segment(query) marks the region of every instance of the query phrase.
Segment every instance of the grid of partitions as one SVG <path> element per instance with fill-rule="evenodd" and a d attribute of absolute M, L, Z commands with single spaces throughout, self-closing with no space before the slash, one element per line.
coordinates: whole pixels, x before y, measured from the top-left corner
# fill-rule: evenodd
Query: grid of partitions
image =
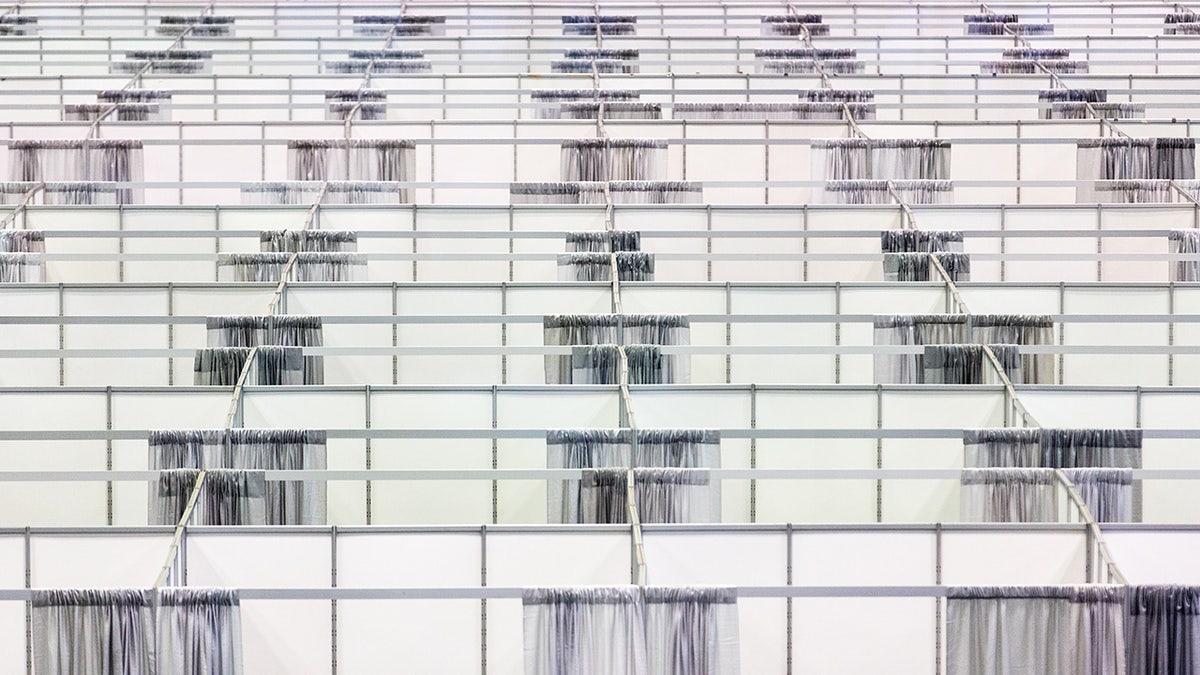
<path fill-rule="evenodd" d="M 29 588 L 194 586 L 240 589 L 246 672 L 435 672 L 522 673 L 522 587 L 644 584 L 736 586 L 743 672 L 945 672 L 947 586 L 1198 582 L 1190 554 L 1200 544 L 1196 407 L 1200 386 L 1200 198 L 1191 115 L 1200 99 L 1200 16 L 1182 5 L 1143 1 L 1060 3 L 523 2 L 77 3 L 23 0 L 0 14 L 0 205 L 0 672 L 32 671 Z M 1103 522 L 1066 465 L 1045 468 L 1053 517 L 1017 523 L 973 513 L 967 429 L 1115 429 L 1137 438 L 1136 462 L 1124 466 L 1133 522 Z M 321 459 L 253 466 L 270 491 L 305 486 L 279 513 L 237 527 L 204 513 L 204 490 L 236 469 L 213 463 L 166 490 L 171 438 L 219 454 L 257 437 L 296 433 Z M 589 430 L 639 439 L 658 430 L 720 442 L 704 463 L 614 468 L 563 463 L 551 441 Z M 655 513 L 638 481 L 663 468 L 709 490 L 688 517 Z M 990 339 L 985 328 L 1017 325 L 1038 338 L 978 348 L 966 373 L 930 366 Z M 887 330 L 924 321 L 963 327 L 951 340 L 905 341 Z M 563 494 L 580 494 L 586 483 L 606 499 L 607 515 L 565 514 Z"/>

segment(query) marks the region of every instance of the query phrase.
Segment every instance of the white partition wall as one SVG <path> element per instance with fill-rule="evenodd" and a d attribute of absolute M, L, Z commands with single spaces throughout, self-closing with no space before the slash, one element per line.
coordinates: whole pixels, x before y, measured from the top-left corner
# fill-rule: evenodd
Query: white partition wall
<path fill-rule="evenodd" d="M 0 12 L 0 670 L 33 673 L 32 589 L 189 586 L 239 591 L 245 673 L 464 673 L 516 675 L 527 672 L 522 590 L 550 586 L 723 586 L 737 589 L 741 673 L 946 673 L 950 586 L 1197 583 L 1192 560 L 1200 511 L 1200 191 L 1194 145 L 1200 62 L 1190 7 L 1134 0 L 1033 3 L 704 1 L 311 3 L 24 0 Z M 1055 473 L 1051 522 L 972 522 L 963 431 L 988 428 L 1115 429 L 1140 434 L 1131 489 L 1136 522 L 1101 522 L 1065 472 Z M 203 482 L 158 526 L 170 496 L 148 441 L 169 430 L 197 439 L 238 429 L 315 431 L 303 461 L 272 454 L 265 483 L 320 505 L 298 523 L 227 522 L 209 512 Z M 588 492 L 609 507 L 596 516 L 572 499 L 602 459 L 562 459 L 547 436 L 583 430 L 628 430 L 632 472 L 645 430 L 705 431 L 713 452 L 671 467 L 706 469 L 712 513 L 653 510 L 645 483 Z M 1037 382 L 1001 362 L 1006 345 L 960 373 L 925 360 L 933 342 L 976 343 L 981 314 L 1028 328 L 1017 354 L 1038 367 Z M 253 462 L 232 439 L 208 448 L 224 462 Z M 982 35 L 965 18 L 988 13 L 1003 34 Z M 911 364 L 897 380 L 886 364 Z"/>

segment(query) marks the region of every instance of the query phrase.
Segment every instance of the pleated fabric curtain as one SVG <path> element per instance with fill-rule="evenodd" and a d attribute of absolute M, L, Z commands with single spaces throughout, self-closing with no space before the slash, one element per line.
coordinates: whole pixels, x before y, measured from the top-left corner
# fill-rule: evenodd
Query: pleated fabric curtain
<path fill-rule="evenodd" d="M 120 192 L 116 183 L 106 182 L 52 181 L 43 183 L 27 181 L 0 182 L 0 204 L 18 204 L 30 190 L 41 185 L 39 196 L 44 205 L 118 205 Z"/>
<path fill-rule="evenodd" d="M 345 120 L 349 118 L 356 120 L 386 120 L 387 94 L 385 90 L 361 88 L 356 89 L 328 90 L 324 94 L 326 105 L 326 120 Z"/>
<path fill-rule="evenodd" d="M 646 628 L 646 643 L 649 672 L 685 675 L 737 675 L 740 671 L 740 639 L 736 589 L 719 587 L 645 587 L 643 591 Z"/>
<path fill-rule="evenodd" d="M 124 61 L 111 61 L 111 73 L 135 75 L 147 73 L 158 74 L 212 74 L 213 50 L 175 49 L 165 50 L 128 50 L 124 52 Z"/>
<path fill-rule="evenodd" d="M 1175 586 L 1145 585 L 1129 587 L 1127 597 L 1126 635 L 1127 653 L 1127 675 L 1200 675 L 1200 588 L 1193 586 Z"/>
<path fill-rule="evenodd" d="M 558 277 L 559 281 L 611 281 L 613 266 L 609 253 L 568 253 L 557 256 Z M 619 281 L 654 281 L 655 258 L 653 254 L 642 252 L 630 252 L 622 251 L 615 254 L 618 277 Z"/>
<path fill-rule="evenodd" d="M 1192 260 L 1178 260 L 1170 262 L 1170 280 L 1183 282 L 1200 281 L 1200 238 L 1200 230 L 1171 230 L 1168 234 L 1171 253 L 1177 255 L 1192 255 L 1197 257 Z"/>
<path fill-rule="evenodd" d="M 525 588 L 522 594 L 525 675 L 579 675 L 592 674 L 651 675 L 646 648 L 645 613 L 640 590 L 637 586 L 604 587 Z"/>
<path fill-rule="evenodd" d="M 964 15 L 965 35 L 991 35 L 1000 36 L 1023 35 L 1048 35 L 1053 34 L 1053 25 L 1048 23 L 1038 24 L 1022 22 L 1018 14 L 986 12 L 986 13 Z"/>
<path fill-rule="evenodd" d="M 1010 675 L 1014 673 L 1036 673 L 1040 675 L 1126 675 L 1125 614 L 1125 588 L 1120 586 L 1089 585 L 1083 586 L 1011 587 L 956 587 L 948 590 L 947 612 L 946 675 Z"/>
<path fill-rule="evenodd" d="M 170 587 L 159 590 L 156 628 L 158 672 L 164 675 L 169 673 L 185 675 L 239 675 L 243 670 L 239 591 L 221 588 Z"/>
<path fill-rule="evenodd" d="M 143 143 L 136 140 L 104 139 L 82 140 L 14 140 L 9 143 L 9 180 L 20 182 L 76 182 L 139 183 L 144 180 Z M 144 188 L 125 185 L 114 187 L 117 204 L 142 203 Z M 90 194 L 86 189 L 74 192 L 74 198 L 81 199 Z"/>
<path fill-rule="evenodd" d="M 1057 477 L 1053 469 L 1033 468 L 986 468 L 982 469 L 964 469 L 961 479 L 962 486 L 960 508 L 962 520 L 966 522 L 1047 523 L 1060 521 L 1060 502 Z"/>
<path fill-rule="evenodd" d="M 1076 195 L 1078 203 L 1093 203 L 1113 193 L 1112 189 L 1102 191 L 1101 187 L 1106 181 L 1189 180 L 1196 178 L 1195 149 L 1195 138 L 1129 138 L 1107 137 L 1102 138 L 1078 139 L 1077 144 L 1077 186 Z M 1115 201 L 1126 202 L 1127 198 L 1118 197 Z"/>
<path fill-rule="evenodd" d="M 708 523 L 720 521 L 720 498 L 719 485 L 713 482 L 706 469 L 661 468 L 607 468 L 585 469 L 580 480 L 578 520 L 572 522 L 596 524 L 628 523 L 628 482 L 631 472 L 634 482 L 634 500 L 642 523 Z"/>
<path fill-rule="evenodd" d="M 331 181 L 326 185 L 321 181 L 296 180 L 292 181 L 270 181 L 245 183 L 240 186 L 241 202 L 248 205 L 310 205 L 316 202 L 324 187 L 324 196 L 321 203 L 333 205 L 352 204 L 397 204 L 406 202 L 406 189 L 393 183 L 373 181 Z"/>
<path fill-rule="evenodd" d="M 237 316 L 219 316 L 206 318 L 208 348 L 265 346 L 272 345 L 287 347 L 323 347 L 322 319 L 318 316 L 294 315 L 254 316 L 241 315 Z M 304 354 L 302 384 L 313 385 L 324 384 L 324 356 Z"/>
<path fill-rule="evenodd" d="M 0 230 L 0 283 L 40 283 L 45 281 L 44 232 L 37 230 Z"/>
<path fill-rule="evenodd" d="M 576 253 L 636 252 L 641 250 L 641 232 L 621 230 L 570 232 L 566 233 L 566 251 Z"/>
<path fill-rule="evenodd" d="M 879 315 L 874 318 L 874 345 L 919 346 L 937 344 L 962 344 L 967 342 L 967 314 L 943 314 L 939 315 Z M 924 377 L 924 349 L 912 353 L 874 355 L 874 382 L 882 384 L 907 384 L 920 383 Z"/>
<path fill-rule="evenodd" d="M 573 347 L 571 351 L 571 375 L 570 384 L 620 384 L 622 369 L 621 353 L 624 349 L 627 378 L 627 384 L 663 384 L 678 383 L 671 374 L 669 356 L 663 354 L 659 345 L 636 344 L 599 344 Z"/>
<path fill-rule="evenodd" d="M 933 263 L 934 257 L 952 282 L 961 282 L 970 281 L 971 261 L 966 253 L 938 252 L 936 253 L 883 253 L 883 275 L 885 281 L 924 282 L 931 281 L 942 281 L 943 278 Z"/>
<path fill-rule="evenodd" d="M 151 431 L 149 438 L 149 469 L 154 470 L 193 469 L 282 470 L 323 470 L 327 468 L 327 440 L 325 431 L 298 429 L 190 429 Z M 265 525 L 324 525 L 327 518 L 327 488 L 324 480 L 266 481 L 263 490 L 265 505 Z"/>
<path fill-rule="evenodd" d="M 736 589 L 722 587 L 652 587 L 648 586 L 529 588 L 523 590 L 525 675 L 648 675 L 668 672 L 673 675 L 737 675 L 740 671 L 740 641 Z"/>
<path fill-rule="evenodd" d="M 964 468 L 1036 468 L 1061 469 L 1075 486 L 1092 516 L 1099 522 L 1133 522 L 1141 519 L 1141 484 L 1133 479 L 1131 470 L 1142 467 L 1142 431 L 1135 429 L 1077 429 L 1042 428 L 1038 429 L 981 429 L 964 431 Z"/>
<path fill-rule="evenodd" d="M 288 142 L 288 179 L 295 181 L 342 181 L 409 182 L 415 180 L 415 144 L 412 140 L 390 139 L 338 139 L 334 140 L 294 140 Z M 411 188 L 400 188 L 399 198 L 402 203 L 410 203 L 413 197 Z"/>
<path fill-rule="evenodd" d="M 341 230 L 271 230 L 260 232 L 260 251 L 274 253 L 282 252 L 357 252 L 358 236 L 356 232 Z"/>
<path fill-rule="evenodd" d="M 1056 342 L 1052 316 L 1031 314 L 973 314 L 968 317 L 970 341 L 980 343 L 997 343 L 1027 346 L 1052 345 Z M 1057 381 L 1054 354 L 1021 354 L 1021 381 L 1027 384 L 1053 384 Z"/>
<path fill-rule="evenodd" d="M 769 48 L 771 49 L 754 49 L 755 67 L 757 73 L 770 74 L 815 73 L 822 71 L 835 74 L 855 74 L 865 72 L 865 63 L 858 58 L 857 50 L 852 48 Z"/>
<path fill-rule="evenodd" d="M 158 589 L 38 589 L 31 592 L 31 643 L 34 671 L 40 675 L 90 675 L 99 673 L 129 675 L 239 675 L 243 672 L 240 603 L 237 590 L 209 588 L 174 587 Z"/>
<path fill-rule="evenodd" d="M 266 499 L 265 474 L 261 471 L 226 469 L 209 469 L 206 473 L 202 487 L 188 522 L 192 525 L 266 525 Z M 199 479 L 201 469 L 171 469 L 160 471 L 156 488 L 150 491 L 149 524 L 174 526 L 179 523 L 185 512 L 190 497 Z"/>
<path fill-rule="evenodd" d="M 40 675 L 88 675 L 93 674 L 152 675 L 156 673 L 154 647 L 155 641 L 153 595 L 151 591 L 116 589 L 41 589 L 32 591 L 31 608 L 31 643 L 34 671 Z"/>
<path fill-rule="evenodd" d="M 637 17 L 633 15 L 608 15 L 587 14 L 583 15 L 565 15 L 561 16 L 562 26 L 562 32 L 564 36 L 573 36 L 577 35 L 594 36 L 598 33 L 603 36 L 628 36 L 636 34 Z"/>
<path fill-rule="evenodd" d="M 298 282 L 340 282 L 366 280 L 367 257 L 363 254 L 334 252 L 301 252 L 297 253 L 273 252 L 269 253 L 241 253 L 219 254 L 217 259 L 218 279 L 224 281 L 247 282 L 281 282 L 284 270 L 288 269 L 287 280 Z M 288 268 L 288 263 L 294 254 L 297 260 Z"/>
<path fill-rule="evenodd" d="M 598 74 L 634 74 L 639 72 L 640 50 L 628 48 L 575 48 L 564 50 L 562 59 L 550 62 L 551 73 Z"/>
<path fill-rule="evenodd" d="M 676 103 L 671 106 L 672 119 L 681 120 L 831 120 L 843 120 L 847 109 L 854 120 L 873 120 L 876 116 L 875 103 L 820 101 L 801 101 L 793 103 L 767 102 Z"/>
<path fill-rule="evenodd" d="M 627 139 L 589 138 L 563 141 L 561 145 L 560 177 L 564 181 L 660 181 L 666 178 L 667 141 L 660 139 Z"/>
<path fill-rule="evenodd" d="M 650 467 L 673 468 L 720 468 L 720 435 L 718 431 L 707 429 L 576 429 L 547 431 L 547 469 L 574 469 Z M 582 511 L 580 497 L 580 480 L 550 480 L 547 484 L 547 523 L 579 523 Z M 715 482 L 713 488 L 719 491 L 720 483 Z"/>
<path fill-rule="evenodd" d="M 305 356 L 301 347 L 264 345 L 256 347 L 213 347 L 197 350 L 194 360 L 194 385 L 235 386 L 241 373 L 252 352 L 255 356 L 244 383 L 248 385 L 301 385 L 305 383 Z"/>
<path fill-rule="evenodd" d="M 366 74 L 369 70 L 372 75 L 389 75 L 419 73 L 429 73 L 432 69 L 432 64 L 426 60 L 424 51 L 409 49 L 361 49 L 350 50 L 347 59 L 325 62 L 325 72 L 335 74 Z"/>
<path fill-rule="evenodd" d="M 101 103 L 84 103 L 80 104 L 67 104 L 63 106 L 63 121 L 82 121 L 93 122 L 102 118 L 108 121 L 135 122 L 146 121 L 165 121 L 157 103 L 119 103 L 115 104 Z"/>
<path fill-rule="evenodd" d="M 826 181 L 822 189 L 813 193 L 814 203 L 837 204 L 896 204 L 894 192 L 910 205 L 949 204 L 953 202 L 953 183 L 948 180 L 893 180 L 869 179 L 838 179 Z"/>
<path fill-rule="evenodd" d="M 964 248 L 964 237 L 962 231 L 942 230 L 925 230 L 912 229 L 908 230 L 882 230 L 880 239 L 882 253 L 962 252 Z"/>
<path fill-rule="evenodd" d="M 544 344 L 548 346 L 588 346 L 604 348 L 572 350 L 572 354 L 548 354 L 545 358 L 546 384 L 595 383 L 612 383 L 619 377 L 619 358 L 616 354 L 615 345 L 624 343 L 631 371 L 640 383 L 690 383 L 690 357 L 686 354 L 662 354 L 659 346 L 690 344 L 690 323 L 684 315 L 597 314 L 593 315 L 554 315 L 543 317 Z M 587 382 L 577 381 L 577 375 Z"/>
<path fill-rule="evenodd" d="M 987 354 L 983 344 L 937 344 L 924 346 L 923 363 L 924 370 L 920 383 L 933 384 L 998 384 L 1002 382 L 994 364 Z M 1009 379 L 1013 384 L 1021 384 L 1021 357 L 1017 345 L 987 345 Z"/>
<path fill-rule="evenodd" d="M 446 15 L 416 15 L 406 13 L 402 15 L 357 15 L 352 18 L 353 30 L 353 36 L 432 36 L 436 37 L 445 35 Z"/>
<path fill-rule="evenodd" d="M 575 118 L 568 107 L 576 105 L 597 106 L 601 103 L 606 104 L 606 112 L 609 106 L 639 104 L 640 92 L 634 90 L 612 89 L 549 89 L 530 91 L 530 100 L 534 107 L 533 117 L 540 119 L 552 119 Z M 659 114 L 655 119 L 661 116 L 661 105 L 654 104 Z"/>
<path fill-rule="evenodd" d="M 760 17 L 760 31 L 762 36 L 824 36 L 829 35 L 830 29 L 829 25 L 824 23 L 822 15 L 809 13 L 793 13 L 782 15 L 764 15 Z"/>
<path fill-rule="evenodd" d="M 812 177 L 818 181 L 864 180 L 880 180 L 945 181 L 950 179 L 951 144 L 943 139 L 885 139 L 833 138 L 812 140 Z"/>
<path fill-rule="evenodd" d="M 603 205 L 607 203 L 606 199 L 611 199 L 613 204 L 698 204 L 703 202 L 703 188 L 701 183 L 688 181 L 641 180 L 605 181 L 522 182 L 510 184 L 510 200 L 512 204 L 580 204 Z"/>

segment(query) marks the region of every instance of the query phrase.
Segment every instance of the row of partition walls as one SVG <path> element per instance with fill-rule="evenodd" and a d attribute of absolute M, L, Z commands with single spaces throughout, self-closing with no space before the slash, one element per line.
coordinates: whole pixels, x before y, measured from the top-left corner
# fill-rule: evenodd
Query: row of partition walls
<path fill-rule="evenodd" d="M 531 588 L 582 600 L 597 586 L 637 586 L 736 599 L 733 656 L 743 673 L 963 673 L 953 668 L 951 587 L 1058 587 L 1200 583 L 1190 555 L 1200 544 L 1200 428 L 1191 412 L 1200 396 L 1200 193 L 1191 118 L 1200 15 L 1183 6 L 1147 2 L 1051 3 L 521 2 L 106 4 L 22 0 L 0 18 L 0 269 L 0 671 L 41 673 L 46 627 L 39 589 L 227 588 L 238 596 L 244 673 L 423 672 L 537 674 Z"/>

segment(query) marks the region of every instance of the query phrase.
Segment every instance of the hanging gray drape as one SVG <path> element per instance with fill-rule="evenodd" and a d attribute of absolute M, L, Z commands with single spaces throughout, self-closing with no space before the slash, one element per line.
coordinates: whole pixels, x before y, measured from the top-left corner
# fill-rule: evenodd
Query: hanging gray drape
<path fill-rule="evenodd" d="M 1126 632 L 1128 675 L 1200 675 L 1200 588 L 1193 586 L 1133 586 L 1128 589 L 1127 600 Z"/>
<path fill-rule="evenodd" d="M 1098 522 L 1133 522 L 1133 482 L 1132 469 L 1108 468 L 1080 468 L 1076 469 L 1063 469 L 1064 476 L 1075 486 L 1093 518 Z"/>
<path fill-rule="evenodd" d="M 39 675 L 151 675 L 155 674 L 154 645 L 153 593 L 143 590 L 99 589 L 32 590 L 31 611 L 31 636 L 34 670 Z"/>
<path fill-rule="evenodd" d="M 224 347 L 197 349 L 194 361 L 194 385 L 232 386 L 236 385 L 240 374 L 252 352 L 256 354 L 245 381 L 246 385 L 301 385 L 305 383 L 305 360 L 303 349 L 299 347 L 266 345 L 255 347 Z"/>
<path fill-rule="evenodd" d="M 623 347 L 626 358 L 627 384 L 662 384 L 679 383 L 671 377 L 669 366 L 670 357 L 662 354 L 660 345 L 628 344 L 620 346 L 613 344 L 599 344 L 595 345 L 574 346 L 571 351 L 571 374 L 569 380 L 559 384 L 620 384 L 622 365 L 620 352 Z"/>
<path fill-rule="evenodd" d="M 963 252 L 964 238 L 962 231 L 937 230 L 913 230 L 883 230 L 880 237 L 881 249 L 883 253 L 913 253 L 946 252 Z"/>
<path fill-rule="evenodd" d="M 394 183 L 374 181 L 331 181 L 325 186 L 322 181 L 268 181 L 241 184 L 240 189 L 242 203 L 250 205 L 312 205 L 320 197 L 324 185 L 324 194 L 321 204 L 398 204 L 404 201 L 406 189 Z"/>
<path fill-rule="evenodd" d="M 618 49 L 606 48 L 578 48 L 563 50 L 564 59 L 551 61 L 551 73 L 604 74 L 633 74 L 639 72 L 640 50 L 625 48 Z"/>
<path fill-rule="evenodd" d="M 559 281 L 612 281 L 612 261 L 609 253 L 568 253 L 557 256 L 558 275 Z M 619 252 L 615 254 L 619 281 L 654 281 L 655 258 L 653 254 L 642 252 Z"/>
<path fill-rule="evenodd" d="M 528 588 L 523 590 L 525 675 L 738 675 L 740 667 L 740 644 L 736 589 L 719 587 L 653 587 L 620 586 L 603 587 Z"/>
<path fill-rule="evenodd" d="M 1195 255 L 1200 254 L 1200 230 L 1171 230 L 1168 234 L 1170 244 L 1171 254 Z M 1170 281 L 1200 281 L 1200 256 L 1196 259 L 1172 261 L 1170 265 L 1171 272 Z"/>
<path fill-rule="evenodd" d="M 924 346 L 923 363 L 924 369 L 921 383 L 932 384 L 997 384 L 1001 381 L 994 364 L 985 351 L 983 344 L 939 344 Z M 1014 384 L 1021 384 L 1021 360 L 1017 345 L 987 345 L 1007 376 Z"/>
<path fill-rule="evenodd" d="M 579 429 L 547 431 L 547 469 L 578 469 L 634 467 L 697 468 L 720 468 L 720 435 L 718 431 L 707 429 Z M 552 480 L 547 481 L 547 523 L 580 522 L 580 482 L 576 480 Z M 719 491 L 720 483 L 715 482 L 713 488 Z"/>
<path fill-rule="evenodd" d="M 566 232 L 566 251 L 583 253 L 590 252 L 594 253 L 619 252 L 635 252 L 641 250 L 641 234 L 636 231 L 611 230 L 605 231 Z"/>
<path fill-rule="evenodd" d="M 523 611 L 525 675 L 580 675 L 591 674 L 652 675 L 647 665 L 644 609 L 639 588 L 635 586 L 617 587 L 525 588 L 522 595 Z"/>
<path fill-rule="evenodd" d="M 829 25 L 823 22 L 822 15 L 809 13 L 801 14 L 792 13 L 783 15 L 764 15 L 760 17 L 761 26 L 760 31 L 763 36 L 827 36 L 830 30 Z"/>
<path fill-rule="evenodd" d="M 1190 138 L 1138 138 L 1107 137 L 1103 138 L 1078 139 L 1077 147 L 1077 203 L 1091 203 L 1096 201 L 1096 181 L 1144 180 L 1149 179 L 1172 180 L 1188 180 L 1196 178 L 1195 163 L 1195 140 Z"/>
<path fill-rule="evenodd" d="M 144 69 L 146 73 L 161 74 L 211 74 L 212 70 L 213 50 L 170 49 L 168 50 L 128 50 L 124 52 L 125 61 L 112 60 L 111 65 L 111 72 L 134 75 L 142 74 Z"/>
<path fill-rule="evenodd" d="M 352 231 L 336 230 L 273 230 L 260 232 L 260 248 L 262 252 L 357 252 L 357 233 Z"/>
<path fill-rule="evenodd" d="M 290 258 L 295 254 L 296 260 L 288 272 L 288 280 L 300 282 L 309 281 L 327 282 L 358 281 L 364 280 L 366 275 L 367 259 L 364 254 L 332 252 L 274 252 L 270 253 L 245 253 L 219 254 L 217 262 L 219 279 L 226 281 L 251 282 L 279 282 Z"/>
<path fill-rule="evenodd" d="M 0 283 L 18 283 L 25 282 L 36 283 L 45 281 L 45 263 L 43 255 L 45 251 L 44 234 L 41 230 L 25 230 L 0 230 Z"/>
<path fill-rule="evenodd" d="M 593 36 L 598 33 L 604 36 L 628 36 L 636 34 L 637 15 L 606 15 L 586 14 L 584 15 L 565 15 L 561 17 L 563 35 L 582 35 Z"/>
<path fill-rule="evenodd" d="M 865 63 L 858 58 L 857 50 L 852 48 L 772 48 L 754 50 L 756 72 L 769 74 L 818 73 L 818 64 L 821 71 L 838 74 L 849 74 L 862 73 L 865 69 Z"/>
<path fill-rule="evenodd" d="M 660 468 L 634 468 L 632 472 L 634 483 L 634 500 L 642 523 L 708 523 L 720 521 L 720 487 L 710 479 L 709 471 L 702 469 Z M 624 468 L 584 469 L 580 482 L 578 519 L 569 522 L 610 524 L 628 522 L 628 479 L 631 470 Z"/>
<path fill-rule="evenodd" d="M 640 92 L 634 90 L 616 89 L 550 89 L 529 91 L 530 101 L 535 105 L 534 117 L 541 119 L 559 119 L 568 117 L 564 104 L 576 104 L 597 105 L 602 102 L 609 105 L 616 104 L 630 104 L 639 103 Z M 661 106 L 657 107 L 661 117 Z"/>
<path fill-rule="evenodd" d="M 206 317 L 208 347 L 248 347 L 274 345 L 289 347 L 323 347 L 322 319 L 318 316 L 292 315 L 254 316 L 241 315 Z M 303 368 L 303 384 L 315 385 L 324 384 L 324 356 L 305 354 Z"/>
<path fill-rule="evenodd" d="M 964 469 L 961 479 L 961 494 L 960 510 L 963 522 L 1060 522 L 1058 479 L 1053 469 L 1029 468 L 987 468 L 983 469 Z"/>
<path fill-rule="evenodd" d="M 368 50 L 350 50 L 347 59 L 325 62 L 326 73 L 343 74 L 366 74 L 368 70 L 374 75 L 425 73 L 431 71 L 432 64 L 426 60 L 424 52 L 420 50 L 402 49 L 372 49 Z"/>
<path fill-rule="evenodd" d="M 740 671 L 740 643 L 736 589 L 713 587 L 647 587 L 642 590 L 645 604 L 646 640 L 649 672 L 677 675 L 737 675 Z"/>
<path fill-rule="evenodd" d="M 947 604 L 946 675 L 1012 675 L 1018 673 L 1045 675 L 1125 675 L 1124 588 L 1119 586 L 1092 586 L 1004 587 L 958 587 L 949 589 Z"/>
<path fill-rule="evenodd" d="M 354 36 L 370 36 L 374 37 L 392 35 L 397 37 L 402 36 L 445 36 L 446 16 L 432 15 L 415 15 L 406 13 L 402 15 L 381 16 L 377 15 L 359 15 L 352 18 Z"/>
<path fill-rule="evenodd" d="M 971 314 L 968 319 L 970 341 L 981 343 L 996 343 L 1020 345 L 1053 345 L 1055 341 L 1054 321 L 1050 315 L 1016 314 Z M 1053 384 L 1057 380 L 1054 354 L 1021 354 L 1021 381 L 1027 384 Z"/>
<path fill-rule="evenodd" d="M 964 253 L 939 252 L 935 253 L 883 253 L 883 276 L 885 281 L 912 281 L 916 282 L 933 281 L 943 281 L 943 277 L 933 264 L 932 257 L 936 259 L 951 281 L 956 282 L 970 281 L 970 257 Z"/>
<path fill-rule="evenodd" d="M 703 202 L 703 189 L 700 183 L 690 181 L 629 180 L 625 181 L 522 182 L 510 184 L 510 201 L 514 204 L 587 204 L 602 205 L 607 203 L 606 198 L 611 200 L 613 204 L 697 204 Z"/>
<path fill-rule="evenodd" d="M 237 591 L 229 589 L 176 587 L 160 589 L 157 595 L 157 667 L 160 674 L 197 675 L 239 675 L 242 671 L 242 646 L 239 596 Z"/>
<path fill-rule="evenodd" d="M 874 345 L 901 345 L 912 346 L 938 344 L 959 344 L 967 342 L 967 316 L 960 314 L 945 314 L 941 315 L 879 315 L 874 318 Z M 882 384 L 908 384 L 921 382 L 924 377 L 924 350 L 918 353 L 906 354 L 874 354 L 874 382 Z"/>
<path fill-rule="evenodd" d="M 356 89 L 327 90 L 325 94 L 326 108 L 326 120 L 346 120 L 351 114 L 355 120 L 386 120 L 387 98 L 386 90 L 360 88 Z"/>
<path fill-rule="evenodd" d="M 179 36 L 186 33 L 190 37 L 231 37 L 234 33 L 235 17 L 208 15 L 199 16 L 185 15 L 165 15 L 159 17 L 159 23 L 155 28 L 155 33 L 159 35 Z"/>
<path fill-rule="evenodd" d="M 1141 520 L 1141 482 L 1133 480 L 1131 470 L 1142 467 L 1142 431 L 1137 429 L 1042 429 L 981 429 L 964 431 L 964 466 L 970 468 L 1041 468 L 1062 469 L 1079 491 L 1094 519 L 1105 522 L 1127 522 Z"/>
<path fill-rule="evenodd" d="M 206 475 L 189 521 L 193 525 L 266 525 L 266 499 L 265 476 L 262 471 L 223 469 L 205 470 Z M 160 471 L 157 489 L 152 489 L 150 494 L 149 525 L 177 525 L 185 512 L 187 504 L 201 473 L 200 469 L 172 469 Z"/>
<path fill-rule="evenodd" d="M 812 144 L 812 175 L 814 180 L 823 181 L 852 180 L 949 180 L 951 143 L 940 139 L 882 139 L 834 138 L 830 139 L 813 139 Z"/>
<path fill-rule="evenodd" d="M 154 590 L 136 589 L 57 589 L 32 591 L 31 643 L 34 671 L 40 675 L 237 675 L 242 672 L 240 605 L 237 590 L 179 587 Z"/>
<path fill-rule="evenodd" d="M 561 179 L 565 181 L 656 181 L 666 178 L 667 141 L 657 139 L 623 139 L 589 138 L 563 141 L 561 145 Z"/>
<path fill-rule="evenodd" d="M 554 315 L 543 317 L 544 344 L 577 346 L 625 344 L 632 371 L 636 364 L 639 382 L 648 383 L 649 379 L 667 383 L 690 383 L 690 356 L 686 354 L 663 355 L 660 350 L 647 349 L 654 346 L 690 344 L 690 323 L 684 315 L 597 314 L 593 315 Z M 568 355 L 548 354 L 545 358 L 546 384 L 562 384 L 575 382 L 575 363 L 584 369 L 585 380 L 594 381 L 615 381 L 614 348 L 583 350 Z"/>
<path fill-rule="evenodd" d="M 415 180 L 415 143 L 410 140 L 388 139 L 341 139 L 337 140 L 296 140 L 288 142 L 288 180 L 309 181 L 362 181 L 407 182 Z M 404 188 L 399 191 L 400 201 L 406 203 L 412 201 L 412 188 Z"/>
<path fill-rule="evenodd" d="M 56 182 L 86 182 L 93 181 L 127 183 L 139 183 L 144 180 L 143 145 L 141 141 L 112 139 L 91 139 L 87 140 L 15 140 L 9 142 L 9 176 L 11 181 Z M 122 186 L 116 193 L 118 204 L 142 203 L 144 190 L 140 187 Z"/>
<path fill-rule="evenodd" d="M 893 192 L 909 205 L 948 204 L 953 202 L 953 183 L 948 180 L 893 180 L 871 179 L 837 179 L 826 181 L 822 189 L 813 193 L 813 203 L 842 204 L 897 204 Z"/>
<path fill-rule="evenodd" d="M 686 103 L 680 102 L 672 105 L 672 119 L 687 120 L 842 120 L 847 109 L 855 120 L 875 120 L 875 105 L 866 103 L 823 101 L 801 101 L 794 103 L 759 102 Z"/>
<path fill-rule="evenodd" d="M 325 431 L 297 429 L 187 429 L 151 431 L 149 438 L 149 466 L 150 470 L 185 469 L 298 470 L 323 470 L 327 468 L 327 441 Z M 307 481 L 266 481 L 264 486 L 265 522 L 270 525 L 325 525 L 327 509 L 326 485 L 323 480 Z"/>

